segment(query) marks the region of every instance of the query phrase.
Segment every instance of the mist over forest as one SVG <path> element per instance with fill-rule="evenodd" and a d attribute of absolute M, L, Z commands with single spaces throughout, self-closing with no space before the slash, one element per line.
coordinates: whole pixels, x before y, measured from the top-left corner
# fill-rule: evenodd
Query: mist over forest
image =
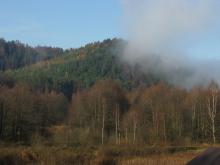
<path fill-rule="evenodd" d="M 199 84 L 207 85 L 212 80 L 219 82 L 219 75 L 218 71 L 219 56 L 212 56 L 210 52 L 204 55 L 197 55 L 189 50 L 193 49 L 202 40 L 206 39 L 208 34 L 209 35 L 215 36 L 214 30 L 219 29 L 218 12 L 220 3 L 215 0 L 200 0 L 192 1 L 178 0 L 180 1 L 172 0 L 165 1 L 161 0 L 143 0 L 139 1 L 125 0 L 123 2 L 124 14 L 125 30 L 128 34 L 128 44 L 126 52 L 124 55 L 124 59 L 132 64 L 138 64 L 142 66 L 145 71 L 149 70 L 154 73 L 166 75 L 169 79 L 168 81 L 173 84 L 188 88 L 192 87 Z M 204 48 L 200 47 L 200 52 L 204 51 Z M 186 75 L 181 73 L 189 73 Z"/>
<path fill-rule="evenodd" d="M 124 61 L 123 56 L 127 49 L 128 42 L 120 39 L 108 39 L 101 42 L 92 43 L 80 48 L 64 50 L 60 48 L 46 47 L 41 47 L 35 48 L 16 41 L 9 42 L 2 40 L 0 47 L 2 52 L 1 59 L 2 67 L 0 77 L 1 82 L 0 93 L 1 116 L 0 119 L 0 136 L 2 144 L 12 144 L 54 146 L 59 147 L 63 146 L 70 147 L 111 145 L 118 146 L 135 146 L 139 145 L 152 146 L 186 146 L 207 143 L 215 144 L 219 142 L 219 136 L 220 130 L 218 126 L 219 120 L 219 87 L 217 82 L 210 80 L 208 84 L 204 83 L 195 85 L 189 88 L 173 83 L 168 75 L 161 72 L 154 73 L 151 69 L 146 70 L 148 63 L 145 63 L 145 67 L 138 63 L 131 63 Z M 182 78 L 191 76 L 191 71 L 183 69 L 178 70 L 178 74 Z M 22 54 L 19 52 L 28 52 L 29 54 Z M 26 56 L 30 57 L 26 63 Z"/>
<path fill-rule="evenodd" d="M 205 51 L 210 45 L 198 45 L 214 36 L 218 39 L 217 30 L 220 24 L 218 20 L 219 4 L 216 0 L 165 0 L 120 0 L 122 16 L 120 20 L 125 37 L 112 37 L 87 43 L 77 48 L 64 48 L 57 46 L 43 46 L 23 43 L 17 40 L 0 39 L 0 165 L 46 164 L 51 165 L 65 164 L 105 165 L 162 164 L 168 165 L 184 164 L 210 146 L 218 146 L 220 142 L 220 66 L 220 57 L 217 49 L 209 52 Z M 5 30 L 0 28 L 0 34 Z"/>

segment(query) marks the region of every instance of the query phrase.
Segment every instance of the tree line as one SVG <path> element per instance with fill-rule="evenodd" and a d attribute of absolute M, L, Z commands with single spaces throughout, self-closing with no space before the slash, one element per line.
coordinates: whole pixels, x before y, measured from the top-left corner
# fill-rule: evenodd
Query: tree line
<path fill-rule="evenodd" d="M 103 144 L 107 143 L 116 144 L 129 144 L 166 145 L 185 145 L 205 143 L 215 143 L 220 141 L 219 136 L 220 132 L 219 123 L 220 113 L 219 108 L 219 87 L 215 82 L 211 82 L 208 86 L 204 87 L 199 86 L 189 90 L 167 85 L 164 83 L 160 83 L 147 87 L 141 87 L 130 92 L 124 91 L 116 81 L 99 81 L 91 89 L 74 94 L 72 102 L 69 110 L 70 114 L 68 118 L 70 127 L 73 133 L 72 139 L 74 140 L 79 139 L 74 144 Z"/>
<path fill-rule="evenodd" d="M 1 142 L 12 142 L 28 144 L 33 143 L 34 136 L 42 137 L 45 141 L 50 142 L 58 141 L 58 143 L 74 146 L 77 145 L 92 145 L 113 144 L 118 145 L 122 144 L 133 145 L 143 144 L 148 145 L 187 145 L 205 143 L 218 143 L 220 140 L 220 130 L 219 123 L 220 113 L 219 109 L 220 91 L 218 86 L 215 82 L 211 82 L 208 86 L 198 86 L 188 90 L 168 85 L 162 82 L 148 87 L 143 86 L 131 91 L 125 90 L 118 81 L 112 80 L 99 80 L 91 88 L 78 90 L 73 94 L 71 102 L 61 93 L 47 90 L 41 91 L 36 90 L 24 84 L 16 84 L 12 87 L 4 86 L 0 86 L 0 138 Z"/>
<path fill-rule="evenodd" d="M 9 142 L 20 142 L 26 144 L 30 144 L 32 139 L 32 135 L 38 134 L 39 136 L 46 137 L 48 133 L 47 129 L 51 126 L 62 122 L 66 115 L 68 104 L 67 98 L 61 94 L 54 92 L 50 92 L 46 91 L 44 92 L 34 91 L 26 85 L 22 84 L 17 84 L 11 88 L 4 86 L 0 86 L 0 141 Z"/>

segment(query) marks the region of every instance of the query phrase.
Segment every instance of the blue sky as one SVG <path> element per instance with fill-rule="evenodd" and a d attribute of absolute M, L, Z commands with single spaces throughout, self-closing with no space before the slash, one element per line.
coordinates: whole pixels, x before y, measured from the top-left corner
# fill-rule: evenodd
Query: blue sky
<path fill-rule="evenodd" d="M 57 46 L 65 48 L 74 47 L 78 47 L 87 43 L 108 38 L 120 37 L 122 9 L 121 8 L 120 0 L 5 0 L 1 1 L 0 10 L 0 36 L 8 40 L 17 40 L 34 46 L 37 45 L 48 45 Z"/>
<path fill-rule="evenodd" d="M 56 46 L 66 48 L 74 47 L 75 48 L 90 42 L 116 37 L 123 37 L 124 30 L 122 24 L 123 8 L 121 0 L 6 0 L 2 0 L 0 7 L 0 37 L 4 38 L 7 40 L 18 40 L 33 46 L 40 45 Z M 192 46 L 189 52 L 197 56 L 219 56 L 220 52 L 220 30 L 217 30 Z"/>

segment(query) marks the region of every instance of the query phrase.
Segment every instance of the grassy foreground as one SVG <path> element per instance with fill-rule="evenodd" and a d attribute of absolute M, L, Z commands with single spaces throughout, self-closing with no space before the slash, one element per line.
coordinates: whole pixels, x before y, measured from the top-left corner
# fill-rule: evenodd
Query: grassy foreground
<path fill-rule="evenodd" d="M 202 151 L 202 149 L 181 147 L 177 148 L 169 147 L 171 148 L 150 148 L 130 147 L 110 147 L 108 146 L 96 148 L 96 147 L 65 148 L 57 147 L 24 147 L 19 146 L 15 147 L 0 147 L 0 165 L 62 165 L 124 165 L 183 165 L 197 155 Z"/>

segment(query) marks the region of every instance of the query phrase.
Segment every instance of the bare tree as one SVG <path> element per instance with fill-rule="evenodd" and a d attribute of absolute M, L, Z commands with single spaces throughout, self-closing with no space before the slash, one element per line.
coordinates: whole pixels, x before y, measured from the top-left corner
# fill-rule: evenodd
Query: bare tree
<path fill-rule="evenodd" d="M 119 106 L 120 105 L 116 104 L 115 117 L 115 126 L 116 128 L 115 129 L 116 133 L 115 131 L 116 140 L 116 144 L 120 144 L 120 139 L 119 134 L 120 136 L 119 130 L 119 126 L 120 122 L 119 124 L 120 119 L 119 121 L 120 117 Z"/>
<path fill-rule="evenodd" d="M 102 106 L 102 144 L 104 144 L 104 137 L 105 123 L 105 103 L 103 99 Z"/>
<path fill-rule="evenodd" d="M 212 82 L 211 83 L 208 88 L 207 106 L 208 112 L 208 114 L 211 122 L 211 126 L 212 134 L 213 141 L 214 145 L 216 141 L 215 131 L 216 133 L 215 122 L 216 114 L 217 110 L 217 106 L 218 90 L 218 85 L 216 83 Z"/>

